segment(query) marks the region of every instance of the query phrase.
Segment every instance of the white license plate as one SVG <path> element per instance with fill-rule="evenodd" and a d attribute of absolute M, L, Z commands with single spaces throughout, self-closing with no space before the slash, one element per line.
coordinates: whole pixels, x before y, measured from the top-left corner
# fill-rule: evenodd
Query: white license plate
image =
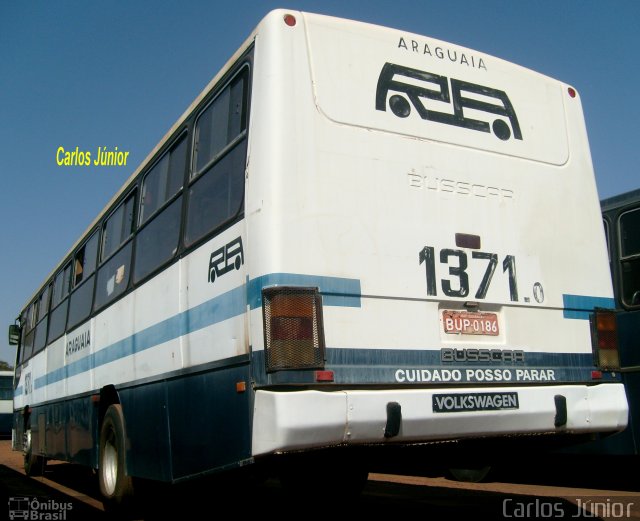
<path fill-rule="evenodd" d="M 448 334 L 484 335 L 495 336 L 499 335 L 499 328 L 497 314 L 495 313 L 472 312 L 464 311 L 444 310 L 442 313 L 444 332 Z"/>

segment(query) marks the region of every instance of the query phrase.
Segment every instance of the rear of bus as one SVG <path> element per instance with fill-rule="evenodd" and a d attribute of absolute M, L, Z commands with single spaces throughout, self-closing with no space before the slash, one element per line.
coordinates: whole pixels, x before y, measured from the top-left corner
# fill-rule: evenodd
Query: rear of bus
<path fill-rule="evenodd" d="M 614 320 L 604 310 L 614 304 L 596 188 L 579 94 L 570 86 L 483 53 L 406 32 L 297 12 L 275 11 L 257 28 L 246 196 L 251 350 L 255 384 L 252 448 L 254 456 L 340 445 L 404 444 L 525 434 L 573 434 L 618 431 L 627 425 L 627 402 L 617 374 Z"/>

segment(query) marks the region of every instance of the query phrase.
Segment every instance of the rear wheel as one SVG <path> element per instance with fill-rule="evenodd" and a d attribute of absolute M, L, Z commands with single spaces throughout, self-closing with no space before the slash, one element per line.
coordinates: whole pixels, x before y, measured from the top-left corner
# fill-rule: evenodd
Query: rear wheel
<path fill-rule="evenodd" d="M 448 468 L 449 473 L 454 480 L 462 482 L 477 483 L 483 481 L 487 476 L 491 470 L 491 466 L 477 466 L 479 467 L 465 468 Z"/>
<path fill-rule="evenodd" d="M 125 511 L 130 507 L 133 499 L 133 482 L 131 477 L 126 474 L 126 455 L 125 444 L 126 436 L 124 418 L 121 405 L 116 404 L 109 406 L 104 417 L 100 433 L 99 458 L 99 466 L 98 471 L 100 491 L 103 496 L 103 502 L 106 510 L 113 512 Z"/>

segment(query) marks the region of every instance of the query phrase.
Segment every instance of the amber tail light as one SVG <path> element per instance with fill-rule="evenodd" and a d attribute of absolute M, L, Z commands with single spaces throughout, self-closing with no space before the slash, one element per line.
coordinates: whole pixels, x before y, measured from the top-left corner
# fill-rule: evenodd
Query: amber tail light
<path fill-rule="evenodd" d="M 620 370 L 620 363 L 618 347 L 617 322 L 615 311 L 610 310 L 596 309 L 591 317 L 591 322 L 592 340 L 595 362 L 598 367 L 605 370 Z"/>

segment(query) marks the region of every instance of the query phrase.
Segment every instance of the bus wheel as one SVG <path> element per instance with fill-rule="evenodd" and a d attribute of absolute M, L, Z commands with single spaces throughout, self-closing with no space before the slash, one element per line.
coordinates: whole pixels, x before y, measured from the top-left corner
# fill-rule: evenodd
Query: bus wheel
<path fill-rule="evenodd" d="M 23 452 L 24 456 L 24 469 L 27 476 L 40 476 L 44 474 L 44 469 L 46 464 L 46 460 L 44 457 L 34 454 L 32 444 L 32 436 L 30 427 L 27 427 L 24 434 Z"/>
<path fill-rule="evenodd" d="M 491 470 L 491 466 L 479 466 L 481 467 L 467 468 L 449 468 L 448 470 L 450 475 L 455 481 L 473 483 L 477 483 L 483 481 L 487 476 Z"/>
<path fill-rule="evenodd" d="M 125 431 L 124 418 L 121 405 L 115 404 L 108 407 L 104 417 L 100 433 L 99 456 L 99 463 L 98 474 L 100 491 L 103 497 L 104 506 L 107 511 L 116 512 L 127 510 L 133 497 L 133 485 L 132 478 L 126 474 L 125 441 Z"/>

